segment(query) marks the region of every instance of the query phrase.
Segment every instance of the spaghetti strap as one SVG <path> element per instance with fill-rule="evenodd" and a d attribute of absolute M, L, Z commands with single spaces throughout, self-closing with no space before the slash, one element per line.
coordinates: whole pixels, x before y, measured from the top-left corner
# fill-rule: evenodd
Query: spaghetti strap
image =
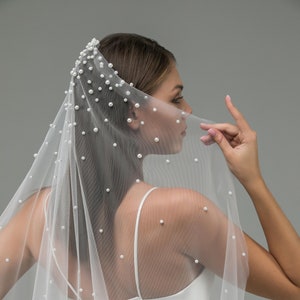
<path fill-rule="evenodd" d="M 157 187 L 154 187 L 149 190 L 146 193 L 142 199 L 140 204 L 138 208 L 136 220 L 134 236 L 134 267 L 135 279 L 138 296 L 142 299 L 142 298 L 139 285 L 138 263 L 138 229 L 140 216 L 143 205 L 145 201 L 149 195 L 153 190 L 157 189 Z"/>

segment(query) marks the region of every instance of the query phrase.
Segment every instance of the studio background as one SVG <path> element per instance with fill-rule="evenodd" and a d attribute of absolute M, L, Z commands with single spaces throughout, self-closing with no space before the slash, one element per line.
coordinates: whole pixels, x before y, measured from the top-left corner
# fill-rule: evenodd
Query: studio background
<path fill-rule="evenodd" d="M 184 96 L 191 104 L 195 115 L 219 122 L 232 121 L 223 102 L 225 94 L 230 94 L 234 102 L 247 118 L 251 125 L 258 132 L 259 150 L 262 171 L 270 188 L 288 217 L 300 234 L 300 202 L 299 189 L 300 167 L 300 117 L 300 0 L 184 0 L 126 0 L 84 0 L 0 0 L 0 192 L 0 212 L 3 210 L 26 174 L 41 143 L 64 98 L 64 90 L 68 88 L 69 74 L 79 53 L 92 37 L 101 38 L 113 32 L 133 32 L 154 38 L 175 54 L 184 84 Z M 237 186 L 240 216 L 244 230 L 260 243 L 266 245 L 260 226 L 251 202 L 241 187 Z M 263 299 L 248 294 L 246 300 Z M 27 299 L 25 284 L 24 299 Z"/>

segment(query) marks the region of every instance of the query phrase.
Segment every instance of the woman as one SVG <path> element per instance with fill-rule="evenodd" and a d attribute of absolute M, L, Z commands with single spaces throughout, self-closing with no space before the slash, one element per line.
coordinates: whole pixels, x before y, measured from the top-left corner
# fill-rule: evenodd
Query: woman
<path fill-rule="evenodd" d="M 177 70 L 174 56 L 154 41 L 134 34 L 115 34 L 105 38 L 100 42 L 93 40 L 80 55 L 71 74 L 71 80 L 64 103 L 50 129 L 30 171 L 1 217 L 0 245 L 0 298 L 6 295 L 14 299 L 22 297 L 17 281 L 33 264 L 35 277 L 31 298 L 36 299 L 182 299 L 243 299 L 243 289 L 273 299 L 300 299 L 299 238 L 268 190 L 261 176 L 258 163 L 255 134 L 227 95 L 226 104 L 237 124 L 212 124 L 191 115 L 191 109 L 182 96 L 183 85 Z M 226 164 L 217 146 L 205 147 L 214 142 L 220 147 L 232 173 L 240 180 L 254 203 L 269 245 L 269 253 L 240 230 L 234 190 Z M 199 127 L 208 132 L 199 141 L 201 133 Z"/>

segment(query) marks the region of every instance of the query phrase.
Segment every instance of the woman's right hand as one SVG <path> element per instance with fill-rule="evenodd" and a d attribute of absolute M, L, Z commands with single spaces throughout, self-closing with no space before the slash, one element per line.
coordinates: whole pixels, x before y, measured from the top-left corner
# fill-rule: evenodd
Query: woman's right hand
<path fill-rule="evenodd" d="M 235 121 L 235 124 L 223 123 L 217 123 L 211 124 L 201 123 L 200 126 L 203 130 L 207 130 L 207 135 L 200 138 L 203 143 L 208 145 L 214 142 L 218 144 L 224 155 L 230 169 L 244 186 L 261 177 L 258 156 L 256 132 L 252 130 L 245 118 L 243 116 L 233 104 L 231 100 L 230 96 L 226 96 L 225 101 L 227 108 Z"/>

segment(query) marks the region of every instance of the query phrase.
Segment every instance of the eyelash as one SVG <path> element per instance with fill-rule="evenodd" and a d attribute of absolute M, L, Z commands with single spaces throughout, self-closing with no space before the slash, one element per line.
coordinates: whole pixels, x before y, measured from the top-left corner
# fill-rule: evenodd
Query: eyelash
<path fill-rule="evenodd" d="M 183 96 L 182 96 L 172 99 L 172 103 L 178 104 L 181 102 L 179 100 L 183 99 Z"/>

